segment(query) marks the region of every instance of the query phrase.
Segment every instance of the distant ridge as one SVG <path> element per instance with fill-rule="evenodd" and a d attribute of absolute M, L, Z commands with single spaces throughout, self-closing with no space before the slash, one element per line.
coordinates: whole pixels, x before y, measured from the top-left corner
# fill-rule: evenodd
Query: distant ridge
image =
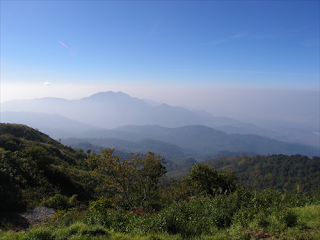
<path fill-rule="evenodd" d="M 110 92 L 100 92 L 78 100 L 69 100 L 58 98 L 40 98 L 28 100 L 13 100 L 2 103 L 1 111 L 11 111 L 20 112 L 24 111 L 31 112 L 38 112 L 52 114 L 57 114 L 91 125 L 97 126 L 103 128 L 113 128 L 125 125 L 139 125 L 156 124 L 165 127 L 176 127 L 199 124 L 212 127 L 226 125 L 232 125 L 242 127 L 255 126 L 252 124 L 245 123 L 228 118 L 223 118 L 213 117 L 204 111 L 191 111 L 181 107 L 174 107 L 163 103 L 159 105 L 149 104 L 145 101 L 138 98 L 132 97 L 122 92 Z"/>
<path fill-rule="evenodd" d="M 239 121 L 226 117 L 214 117 L 208 112 L 201 110 L 190 110 L 183 107 L 177 107 L 162 103 L 158 103 L 129 96 L 129 95 L 122 92 L 109 92 L 100 92 L 78 100 L 69 100 L 49 97 L 26 100 L 14 100 L 1 103 L 1 116 L 6 112 L 31 112 L 35 113 L 34 119 L 36 119 L 36 113 L 42 113 L 59 115 L 68 118 L 65 125 L 61 120 L 59 123 L 54 120 L 55 116 L 51 115 L 51 119 L 41 122 L 28 122 L 22 115 L 17 117 L 20 121 L 13 121 L 16 123 L 26 124 L 42 130 L 46 132 L 56 139 L 68 137 L 81 137 L 81 132 L 93 130 L 106 129 L 111 129 L 127 125 L 145 126 L 146 125 L 158 125 L 164 127 L 173 128 L 194 125 L 201 125 L 217 129 L 229 133 L 252 134 L 288 142 L 297 142 L 311 144 L 315 146 L 319 146 L 319 136 L 313 132 L 315 131 L 284 128 L 263 129 L 258 127 L 253 124 Z M 0 122 L 12 122 L 11 120 L 4 121 L 4 117 L 0 117 Z M 80 126 L 80 122 L 84 125 L 75 130 L 75 126 Z M 70 121 L 78 121 L 78 123 L 70 124 Z M 51 123 L 45 126 L 44 122 Z"/>
<path fill-rule="evenodd" d="M 209 165 L 215 169 L 224 172 L 233 171 L 237 174 L 238 178 L 237 180 L 241 185 L 250 189 L 273 189 L 279 191 L 286 192 L 298 190 L 298 191 L 305 192 L 311 191 L 320 187 L 320 158 L 318 157 L 309 158 L 305 156 L 297 155 L 288 156 L 279 154 L 281 155 L 259 156 L 249 156 L 219 157 L 205 161 L 204 164 Z M 169 177 L 178 178 L 188 176 L 192 164 L 187 167 L 187 163 L 184 168 L 172 169 L 167 175 Z"/>
<path fill-rule="evenodd" d="M 56 139 L 75 136 L 78 135 L 79 132 L 93 130 L 101 130 L 102 128 L 97 127 L 64 117 L 64 116 L 56 114 L 51 114 L 35 112 L 1 112 L 1 123 L 12 123 L 23 124 L 39 130 L 46 133 L 51 137 Z"/>
<path fill-rule="evenodd" d="M 247 135 L 235 134 L 230 134 L 208 127 L 200 125 L 194 125 L 175 128 L 166 128 L 156 125 L 148 125 L 144 126 L 124 126 L 109 130 L 89 131 L 82 134 L 83 138 L 79 138 L 77 141 L 83 142 L 84 141 L 92 143 L 90 144 L 106 147 L 125 147 L 125 145 L 121 145 L 121 141 L 129 141 L 133 142 L 148 139 L 155 141 L 160 141 L 163 143 L 169 143 L 181 148 L 187 153 L 191 155 L 201 155 L 220 151 L 241 152 L 241 151 L 263 155 L 272 154 L 281 154 L 292 155 L 297 154 L 306 155 L 310 157 L 320 155 L 319 148 L 313 146 L 294 143 L 287 143 L 264 137 L 251 134 Z M 162 151 L 156 153 L 163 154 L 170 150 L 163 147 Z M 63 139 L 66 143 L 71 140 Z"/>

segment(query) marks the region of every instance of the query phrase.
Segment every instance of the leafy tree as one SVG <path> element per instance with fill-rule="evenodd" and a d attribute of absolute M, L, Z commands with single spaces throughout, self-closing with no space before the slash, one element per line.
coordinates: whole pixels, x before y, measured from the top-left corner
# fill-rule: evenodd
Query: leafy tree
<path fill-rule="evenodd" d="M 146 208 L 151 208 L 158 207 L 159 195 L 159 185 L 161 177 L 166 173 L 166 169 L 164 165 L 164 159 L 150 151 L 146 156 L 137 155 L 132 156 L 130 160 L 126 160 L 120 161 L 120 157 L 113 155 L 114 149 L 107 148 L 109 149 L 101 150 L 101 154 L 97 154 L 93 153 L 87 160 L 87 161 L 95 173 L 103 175 L 108 191 L 113 193 L 119 201 L 120 205 L 133 209 L 137 207 Z"/>
<path fill-rule="evenodd" d="M 232 172 L 223 173 L 213 169 L 211 166 L 204 164 L 198 163 L 190 170 L 189 177 L 193 184 L 207 194 L 213 195 L 215 192 L 223 193 L 227 192 L 228 193 L 232 192 L 235 189 L 237 176 Z"/>
<path fill-rule="evenodd" d="M 32 162 L 36 163 L 39 169 L 45 169 L 48 164 L 48 158 L 46 149 L 42 148 L 44 147 L 32 145 L 24 150 L 22 153 L 26 159 L 28 159 L 31 164 Z"/>
<path fill-rule="evenodd" d="M 236 182 L 237 176 L 234 172 L 219 172 L 208 165 L 200 163 L 194 165 L 190 171 L 189 176 L 181 179 L 175 186 L 174 194 L 176 195 L 176 200 L 181 199 L 186 199 L 190 197 L 197 196 L 202 196 L 206 195 L 213 196 L 221 194 L 228 194 L 235 191 L 237 186 Z"/>
<path fill-rule="evenodd" d="M 18 186 L 16 184 L 15 178 L 21 177 L 17 173 L 16 169 L 20 164 L 15 156 L 9 151 L 5 151 L 4 149 L 0 148 L 0 211 L 4 211 L 14 209 L 24 208 L 20 201 L 21 199 L 21 193 Z"/>

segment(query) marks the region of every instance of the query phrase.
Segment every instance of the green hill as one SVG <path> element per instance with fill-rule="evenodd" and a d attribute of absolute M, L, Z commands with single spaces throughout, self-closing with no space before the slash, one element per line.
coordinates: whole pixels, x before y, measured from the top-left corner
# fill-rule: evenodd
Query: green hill
<path fill-rule="evenodd" d="M 307 156 L 295 155 L 288 156 L 279 154 L 281 155 L 259 156 L 253 156 L 221 157 L 202 162 L 211 166 L 216 170 L 225 172 L 234 171 L 238 177 L 238 183 L 247 188 L 251 189 L 255 188 L 260 189 L 265 189 L 270 188 L 276 190 L 283 191 L 281 192 L 296 190 L 298 189 L 303 192 L 308 192 L 313 190 L 320 189 L 320 158 L 318 157 L 308 158 Z M 168 173 L 168 177 L 174 177 L 176 178 L 186 176 L 189 174 L 191 167 L 187 167 L 185 168 L 176 170 Z"/>
<path fill-rule="evenodd" d="M 19 124 L 10 124 L 0 123 L 0 147 L 8 151 L 14 152 L 15 151 L 22 151 L 27 148 L 31 146 L 39 146 L 44 148 L 48 153 L 47 158 L 50 163 L 60 164 L 64 162 L 71 164 L 81 164 L 85 158 L 85 155 L 77 151 L 70 147 L 67 147 L 54 140 L 47 135 L 40 132 L 39 131 L 27 126 Z"/>
<path fill-rule="evenodd" d="M 57 194 L 62 194 L 69 197 L 77 193 L 79 200 L 85 201 L 91 198 L 96 184 L 98 180 L 95 176 L 91 176 L 85 163 L 86 155 L 82 152 L 63 145 L 40 132 L 27 126 L 16 124 L 0 124 L 0 210 L 5 210 L 31 207 L 39 204 L 42 200 Z"/>
<path fill-rule="evenodd" d="M 76 193 L 80 201 L 86 201 L 93 198 L 100 178 L 90 174 L 89 169 L 85 161 L 88 155 L 82 150 L 76 150 L 63 145 L 44 134 L 27 126 L 16 124 L 0 124 L 0 152 L 1 156 L 0 169 L 0 191 L 1 209 L 13 208 L 30 206 L 39 204 L 42 200 L 57 194 L 61 194 L 70 197 Z M 238 176 L 238 182 L 246 188 L 271 188 L 276 190 L 287 191 L 299 188 L 305 192 L 320 188 L 320 157 L 310 158 L 306 156 L 296 155 L 289 156 L 283 155 L 260 156 L 248 157 L 250 156 L 217 157 L 231 152 L 222 152 L 211 155 L 218 158 L 203 162 L 220 171 L 234 171 Z M 177 158 L 174 162 L 168 160 L 166 165 L 169 171 L 167 177 L 176 177 L 187 176 L 192 165 L 209 156 L 205 156 Z M 152 147 L 157 141 L 137 141 L 141 146 Z M 114 154 L 127 158 L 130 154 L 115 150 Z M 90 144 L 82 143 L 82 148 L 94 146 Z M 170 149 L 171 145 L 167 146 L 164 142 L 164 149 Z M 173 152 L 178 148 L 174 147 Z"/>
<path fill-rule="evenodd" d="M 161 181 L 166 171 L 162 164 L 164 160 L 151 153 L 144 158 L 136 156 L 129 161 L 120 161 L 110 149 L 102 152 L 103 156 L 87 153 L 64 146 L 38 131 L 26 126 L 14 124 L 0 124 L 0 238 L 11 239 L 42 239 L 46 238 L 55 239 L 78 237 L 88 238 L 99 233 L 111 239 L 130 236 L 140 240 L 142 235 L 157 234 L 165 239 L 179 235 L 184 239 L 194 239 L 199 236 L 210 237 L 218 234 L 223 239 L 230 238 L 230 231 L 236 239 L 248 239 L 256 235 L 249 235 L 248 230 L 256 232 L 258 228 L 266 232 L 263 236 L 286 236 L 287 230 L 291 231 L 289 236 L 297 236 L 292 230 L 293 226 L 295 231 L 309 229 L 318 231 L 320 224 L 314 225 L 319 211 L 313 208 L 320 202 L 316 191 L 310 194 L 295 193 L 285 194 L 272 190 L 250 191 L 235 183 L 236 175 L 231 172 L 217 172 L 213 168 L 223 171 L 235 171 L 242 185 L 249 188 L 271 188 L 284 191 L 300 188 L 303 192 L 319 188 L 320 157 L 309 158 L 301 155 L 287 156 L 283 155 L 261 156 L 220 157 L 204 162 L 212 167 L 197 162 L 195 158 L 189 157 L 177 159 L 175 163 L 169 161 L 168 164 L 173 168 L 194 165 L 188 177 L 177 181 Z M 11 213 L 6 211 L 37 207 L 40 206 L 49 206 L 59 210 L 51 220 L 39 226 L 31 227 L 26 231 L 18 233 L 3 230 L 20 229 L 18 223 L 8 217 Z M 298 208 L 304 212 L 298 216 L 293 210 Z M 305 219 L 299 217 L 306 216 L 313 225 L 308 225 Z M 222 152 L 211 155 L 216 156 L 231 153 Z M 304 239 L 312 236 L 307 234 L 300 235 Z M 93 147 L 84 142 L 83 147 Z M 310 220 L 310 212 L 316 213 Z M 304 206 L 312 207 L 306 212 Z M 190 168 L 183 168 L 189 173 Z M 315 234 L 313 239 L 319 239 Z"/>

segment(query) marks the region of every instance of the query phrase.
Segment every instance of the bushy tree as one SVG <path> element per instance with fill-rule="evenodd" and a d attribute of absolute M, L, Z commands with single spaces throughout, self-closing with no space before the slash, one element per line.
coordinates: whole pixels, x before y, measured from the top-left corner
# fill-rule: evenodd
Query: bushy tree
<path fill-rule="evenodd" d="M 225 173 L 214 170 L 211 166 L 201 163 L 197 163 L 199 164 L 194 165 L 189 174 L 189 180 L 191 180 L 191 184 L 203 192 L 207 194 L 213 195 L 216 193 L 229 193 L 235 190 L 237 175 L 232 172 L 227 172 Z"/>
<path fill-rule="evenodd" d="M 48 164 L 48 158 L 46 149 L 42 148 L 44 147 L 32 145 L 24 150 L 22 153 L 23 156 L 31 163 L 36 163 L 38 168 L 41 169 L 45 169 Z"/>
<path fill-rule="evenodd" d="M 236 182 L 237 176 L 234 172 L 219 172 L 208 165 L 200 163 L 194 165 L 191 169 L 188 177 L 185 177 L 177 181 L 174 185 L 171 190 L 174 200 L 185 199 L 187 200 L 188 198 L 198 196 L 213 196 L 223 194 L 228 194 L 235 191 L 237 186 Z"/>
<path fill-rule="evenodd" d="M 113 155 L 114 149 L 101 150 L 101 154 L 96 154 L 94 153 L 86 160 L 92 168 L 94 173 L 99 174 L 104 177 L 106 188 L 115 196 L 115 200 L 119 201 L 119 204 L 132 209 L 138 207 L 145 208 L 153 208 L 159 206 L 159 185 L 161 177 L 166 173 L 166 167 L 163 165 L 164 161 L 159 155 L 155 155 L 153 152 L 149 152 L 146 156 L 136 155 L 131 157 L 131 159 L 121 161 L 120 157 Z"/>

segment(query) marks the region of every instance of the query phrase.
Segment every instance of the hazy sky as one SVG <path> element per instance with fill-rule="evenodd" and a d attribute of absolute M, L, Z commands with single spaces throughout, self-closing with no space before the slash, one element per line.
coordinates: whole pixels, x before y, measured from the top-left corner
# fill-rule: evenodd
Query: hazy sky
<path fill-rule="evenodd" d="M 265 90 L 280 95 L 278 90 L 290 90 L 295 91 L 306 90 L 312 92 L 319 91 L 319 1 L 83 1 L 1 1 L 1 101 L 15 99 L 51 96 L 71 99 L 84 97 L 99 91 L 122 91 L 129 94 L 171 104 L 179 104 L 190 101 L 189 93 L 196 89 L 197 94 L 192 97 L 193 107 L 201 106 L 201 102 L 197 103 L 197 96 L 205 102 L 206 97 L 219 93 L 231 94 L 236 89 L 252 94 L 252 101 L 260 97 L 253 93 L 255 89 Z M 234 94 L 223 98 L 236 100 Z M 318 112 L 319 101 L 313 107 Z M 271 96 L 265 94 L 265 101 Z M 178 94 L 175 99 L 173 89 Z M 279 103 L 283 104 L 282 99 L 278 98 Z"/>

